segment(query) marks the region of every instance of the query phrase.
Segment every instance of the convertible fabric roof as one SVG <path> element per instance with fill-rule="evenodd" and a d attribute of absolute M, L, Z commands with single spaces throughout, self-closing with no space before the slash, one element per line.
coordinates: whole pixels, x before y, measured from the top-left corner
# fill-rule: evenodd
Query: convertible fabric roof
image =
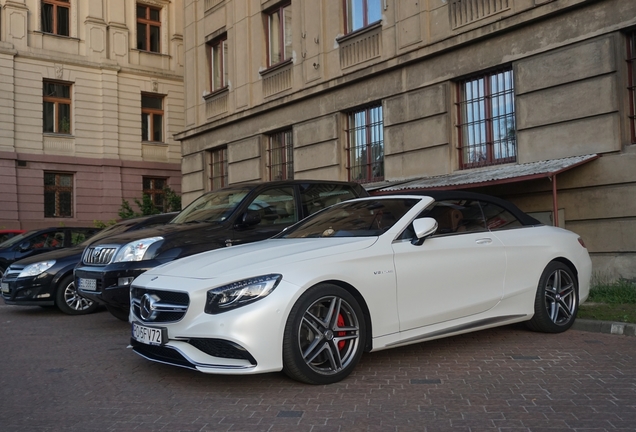
<path fill-rule="evenodd" d="M 375 194 L 403 192 L 409 190 L 424 190 L 429 189 L 444 190 L 461 189 L 545 178 L 549 178 L 580 165 L 598 158 L 597 154 L 586 155 L 512 165 L 494 166 L 478 169 L 459 171 L 448 174 L 401 181 L 378 183 L 366 186 L 367 190 L 371 191 Z"/>

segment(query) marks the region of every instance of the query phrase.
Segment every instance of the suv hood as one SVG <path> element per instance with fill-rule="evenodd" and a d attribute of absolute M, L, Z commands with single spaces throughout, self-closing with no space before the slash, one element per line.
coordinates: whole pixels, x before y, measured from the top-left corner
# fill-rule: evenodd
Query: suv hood
<path fill-rule="evenodd" d="M 207 237 L 205 233 L 209 232 L 213 233 L 226 226 L 223 224 L 200 222 L 199 223 L 181 224 L 169 224 L 119 234 L 104 238 L 94 243 L 91 243 L 91 247 L 102 245 L 123 245 L 141 239 L 160 236 L 166 240 L 170 239 L 170 247 L 177 247 L 184 244 L 199 243 L 206 241 Z"/>

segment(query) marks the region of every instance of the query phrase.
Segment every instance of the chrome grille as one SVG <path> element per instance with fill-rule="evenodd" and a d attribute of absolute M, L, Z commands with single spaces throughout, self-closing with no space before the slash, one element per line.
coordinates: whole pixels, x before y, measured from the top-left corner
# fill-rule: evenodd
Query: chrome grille
<path fill-rule="evenodd" d="M 175 322 L 181 320 L 187 311 L 189 304 L 189 298 L 188 294 L 184 292 L 156 290 L 149 289 L 133 286 L 130 291 L 131 297 L 131 306 L 134 314 L 140 321 L 158 323 Z"/>
<path fill-rule="evenodd" d="M 95 246 L 95 247 L 87 247 L 83 254 L 82 260 L 84 264 L 101 265 L 105 265 L 109 264 L 112 260 L 117 250 L 116 247 L 108 247 Z"/>

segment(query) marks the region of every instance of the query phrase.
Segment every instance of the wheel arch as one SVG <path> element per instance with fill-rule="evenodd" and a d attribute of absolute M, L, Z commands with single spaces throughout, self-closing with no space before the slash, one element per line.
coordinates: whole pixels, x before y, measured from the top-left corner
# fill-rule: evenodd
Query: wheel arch
<path fill-rule="evenodd" d="M 70 275 L 72 276 L 73 274 L 74 265 L 73 265 L 62 269 L 56 273 L 52 280 L 51 284 L 54 288 L 55 293 L 59 287 L 59 285 L 63 279 Z"/>
<path fill-rule="evenodd" d="M 575 265 L 568 259 L 564 257 L 556 257 L 558 258 L 554 258 L 551 262 L 559 262 L 567 266 L 573 273 L 576 278 L 576 286 L 577 292 L 578 292 L 580 284 L 579 277 L 579 273 Z"/>
<path fill-rule="evenodd" d="M 366 329 L 367 329 L 366 334 L 365 346 L 364 351 L 369 352 L 373 348 L 372 343 L 372 322 L 370 312 L 367 304 L 364 298 L 360 292 L 352 285 L 346 282 L 339 280 L 324 280 L 319 283 L 327 283 L 331 284 L 336 285 L 344 289 L 352 295 L 361 307 L 364 316 Z"/>

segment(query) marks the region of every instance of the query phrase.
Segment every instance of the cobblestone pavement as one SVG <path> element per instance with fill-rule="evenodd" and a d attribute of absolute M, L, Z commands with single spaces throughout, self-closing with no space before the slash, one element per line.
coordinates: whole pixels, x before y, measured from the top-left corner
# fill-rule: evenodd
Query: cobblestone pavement
<path fill-rule="evenodd" d="M 636 431 L 636 337 L 571 330 L 558 336 L 529 332 L 522 326 L 511 326 L 365 355 L 350 378 L 331 386 L 311 386 L 297 383 L 278 373 L 252 376 L 215 376 L 149 362 L 127 349 L 129 326 L 104 312 L 72 318 L 52 309 L 0 305 L 1 347 L 0 394 L 0 431 L 10 431 L 446 431 Z"/>

